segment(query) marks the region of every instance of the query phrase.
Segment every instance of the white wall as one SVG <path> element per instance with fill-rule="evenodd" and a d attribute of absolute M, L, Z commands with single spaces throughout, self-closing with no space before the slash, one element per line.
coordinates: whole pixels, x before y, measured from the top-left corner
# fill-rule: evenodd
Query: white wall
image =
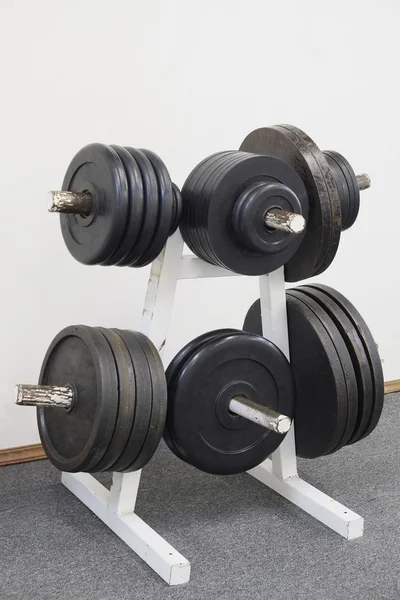
<path fill-rule="evenodd" d="M 81 146 L 93 141 L 148 147 L 161 155 L 178 185 L 200 159 L 217 150 L 237 148 L 247 133 L 257 127 L 284 122 L 302 127 L 323 148 L 341 151 L 357 170 L 369 172 L 374 186 L 364 194 L 359 218 L 354 228 L 344 234 L 336 261 L 319 280 L 338 288 L 353 301 L 366 318 L 380 346 L 387 380 L 400 377 L 398 261 L 399 235 L 396 228 L 399 194 L 397 187 L 400 130 L 398 81 L 400 4 L 394 0 L 325 3 L 318 0 L 255 1 L 123 0 L 6 0 L 0 3 L 0 148 L 1 204 L 0 237 L 2 275 L 0 325 L 0 448 L 37 442 L 35 410 L 15 407 L 11 399 L 15 382 L 35 382 L 44 352 L 54 335 L 65 325 L 77 323 L 135 328 L 140 315 L 149 270 L 82 267 L 70 257 L 62 241 L 57 218 L 45 211 L 45 193 L 59 187 L 70 159 Z M 257 295 L 256 281 L 224 280 L 180 283 L 168 350 L 169 357 L 197 333 L 217 327 L 240 326 L 248 305 Z"/>

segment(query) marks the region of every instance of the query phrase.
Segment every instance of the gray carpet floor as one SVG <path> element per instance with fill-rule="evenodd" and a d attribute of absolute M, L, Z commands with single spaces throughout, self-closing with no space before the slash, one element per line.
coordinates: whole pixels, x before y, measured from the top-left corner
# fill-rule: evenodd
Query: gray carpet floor
<path fill-rule="evenodd" d="M 162 443 L 155 457 L 144 470 L 137 505 L 137 513 L 192 562 L 192 575 L 189 584 L 170 587 L 133 553 L 60 483 L 59 473 L 46 461 L 2 468 L 0 474 L 0 600 L 66 600 L 207 599 L 234 600 L 238 599 L 379 600 L 400 598 L 400 466 L 398 458 L 400 449 L 400 395 L 387 396 L 380 424 L 369 438 L 330 457 L 300 462 L 300 474 L 309 482 L 365 517 L 365 532 L 362 538 L 351 541 L 345 540 L 246 474 L 227 477 L 208 476 L 179 461 Z"/>

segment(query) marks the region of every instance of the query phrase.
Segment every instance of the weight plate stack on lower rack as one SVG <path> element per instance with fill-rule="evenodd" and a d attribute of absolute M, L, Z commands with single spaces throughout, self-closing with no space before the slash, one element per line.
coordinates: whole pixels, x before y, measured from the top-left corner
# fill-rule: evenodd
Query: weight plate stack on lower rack
<path fill-rule="evenodd" d="M 167 391 L 165 374 L 161 360 L 152 342 L 143 334 L 131 331 L 90 327 L 79 325 L 65 328 L 55 337 L 46 354 L 37 386 L 18 385 L 16 403 L 23 405 L 36 405 L 40 437 L 46 453 L 52 464 L 62 471 L 71 472 L 83 471 L 93 473 L 101 471 L 129 472 L 139 470 L 149 462 L 159 444 L 165 424 L 167 403 Z"/>
<path fill-rule="evenodd" d="M 263 154 L 279 158 L 295 169 L 306 187 L 309 203 L 309 216 L 307 230 L 301 245 L 294 255 L 285 263 L 285 280 L 291 282 L 300 281 L 320 274 L 328 268 L 335 256 L 339 245 L 341 231 L 350 228 L 354 223 L 358 215 L 360 200 L 360 191 L 370 187 L 370 178 L 365 174 L 356 176 L 349 162 L 339 153 L 332 151 L 321 151 L 312 139 L 300 129 L 291 125 L 277 125 L 257 129 L 250 133 L 239 147 L 241 151 Z"/>
<path fill-rule="evenodd" d="M 291 366 L 293 370 L 296 383 L 296 408 L 294 418 L 297 454 L 302 457 L 313 458 L 335 452 L 345 445 L 354 443 L 364 438 L 372 432 L 378 423 L 383 408 L 384 386 L 382 368 L 376 345 L 366 324 L 356 309 L 342 294 L 327 286 L 313 284 L 287 290 L 287 309 Z M 258 299 L 249 309 L 243 326 L 243 330 L 258 334 L 262 333 L 260 306 Z"/>
<path fill-rule="evenodd" d="M 179 458 L 205 472 L 224 475 L 244 472 L 257 465 L 276 450 L 290 426 L 294 410 L 295 396 L 294 380 L 288 360 L 279 349 L 263 337 L 229 329 L 214 331 L 200 336 L 183 348 L 173 360 L 166 371 L 168 387 L 168 409 L 164 438 L 168 446 Z"/>
<path fill-rule="evenodd" d="M 313 297 L 334 320 L 341 332 L 351 354 L 358 383 L 359 393 L 358 399 L 359 415 L 353 435 L 349 443 L 352 443 L 364 438 L 374 430 L 379 421 L 383 409 L 384 393 L 384 380 L 381 360 L 378 351 L 377 346 L 365 321 L 353 305 L 340 293 L 331 287 L 320 284 L 312 284 L 308 286 L 301 286 L 299 289 Z"/>
<path fill-rule="evenodd" d="M 60 213 L 61 230 L 68 250 L 76 260 L 87 265 L 120 266 L 141 267 L 151 263 L 161 252 L 171 234 L 177 229 L 182 209 L 182 201 L 179 188 L 172 182 L 166 166 L 157 154 L 149 150 L 95 143 L 84 147 L 74 157 L 67 170 L 61 191 L 49 193 L 49 211 Z"/>

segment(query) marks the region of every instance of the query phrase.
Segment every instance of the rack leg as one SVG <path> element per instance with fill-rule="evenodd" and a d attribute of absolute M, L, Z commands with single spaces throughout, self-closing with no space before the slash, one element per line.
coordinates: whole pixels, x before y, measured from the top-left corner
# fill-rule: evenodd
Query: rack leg
<path fill-rule="evenodd" d="M 184 242 L 178 230 L 168 241 L 163 251 L 159 256 L 152 264 L 141 322 L 140 331 L 151 339 L 162 356 L 166 340 L 171 316 L 183 249 Z"/>
<path fill-rule="evenodd" d="M 282 268 L 259 278 L 261 313 L 262 319 L 263 335 L 279 347 L 289 360 L 289 346 L 287 322 L 286 297 L 284 275 L 284 269 Z M 297 476 L 297 461 L 295 447 L 294 427 L 292 425 L 291 429 L 281 444 L 272 456 L 272 468 L 275 475 L 281 479 L 285 480 Z"/>
<path fill-rule="evenodd" d="M 364 519 L 360 516 L 303 480 L 297 476 L 289 479 L 283 480 L 276 476 L 273 472 L 272 461 L 269 458 L 260 465 L 249 471 L 248 473 L 269 487 L 342 536 L 347 539 L 354 539 L 362 536 L 364 527 Z"/>
<path fill-rule="evenodd" d="M 158 534 L 134 513 L 141 471 L 126 474 L 114 473 L 112 486 L 110 492 L 88 473 L 62 473 L 62 483 L 94 513 L 140 557 L 170 585 L 186 583 L 190 577 L 190 563 Z M 183 248 L 183 239 L 177 231 L 168 241 L 166 247 L 152 265 L 140 328 L 140 331 L 150 337 L 161 354 L 164 347 L 170 321 Z"/>
<path fill-rule="evenodd" d="M 132 513 L 134 512 L 140 482 L 141 470 L 135 472 L 126 474 L 118 473 L 113 473 L 113 481 L 109 496 L 109 503 L 110 507 L 116 514 L 120 515 Z"/>
<path fill-rule="evenodd" d="M 363 535 L 364 519 L 360 516 L 301 479 L 297 472 L 297 462 L 295 446 L 294 428 L 292 423 L 291 429 L 280 446 L 270 459 L 266 460 L 248 473 L 347 539 L 354 539 Z M 284 273 L 283 268 L 268 275 L 260 276 L 260 297 L 263 334 L 280 348 L 289 359 L 289 342 L 288 338 Z"/>
<path fill-rule="evenodd" d="M 62 483 L 97 516 L 161 577 L 170 585 L 186 583 L 190 577 L 190 563 L 158 534 L 133 512 L 126 514 L 117 514 L 113 509 L 114 504 L 110 504 L 110 492 L 92 476 L 86 473 L 62 473 Z"/>

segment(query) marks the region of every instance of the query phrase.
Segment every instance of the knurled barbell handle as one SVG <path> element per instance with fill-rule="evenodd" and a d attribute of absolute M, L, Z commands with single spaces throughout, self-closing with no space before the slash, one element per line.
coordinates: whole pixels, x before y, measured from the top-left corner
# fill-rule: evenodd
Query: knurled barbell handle
<path fill-rule="evenodd" d="M 229 410 L 233 413 L 262 426 L 270 430 L 282 435 L 288 432 L 291 426 L 291 419 L 285 415 L 279 413 L 269 408 L 254 402 L 243 396 L 236 396 L 229 402 Z"/>
<path fill-rule="evenodd" d="M 74 397 L 73 388 L 66 386 L 55 386 L 35 385 L 19 384 L 15 386 L 15 396 L 14 400 L 17 405 L 26 406 L 31 406 L 52 407 L 68 409 L 71 408 Z"/>
<path fill-rule="evenodd" d="M 15 404 L 23 406 L 32 406 L 49 407 L 69 409 L 73 405 L 74 393 L 72 388 L 67 386 L 60 386 L 19 384 L 15 386 Z M 236 396 L 229 402 L 229 410 L 233 413 L 275 432 L 281 434 L 287 433 L 291 425 L 291 419 L 269 408 L 256 403 L 242 396 Z"/>
<path fill-rule="evenodd" d="M 47 198 L 48 211 L 54 213 L 52 212 L 71 214 L 77 214 L 82 216 L 86 216 L 90 214 L 92 206 L 92 198 L 90 192 L 85 192 L 77 193 L 69 191 L 49 191 Z"/>
<path fill-rule="evenodd" d="M 364 173 L 356 176 L 358 187 L 360 191 L 367 189 L 371 186 L 371 180 L 368 174 Z"/>
<path fill-rule="evenodd" d="M 273 229 L 282 231 L 293 234 L 298 234 L 305 230 L 306 222 L 302 215 L 276 208 L 271 208 L 265 215 L 265 225 Z"/>

